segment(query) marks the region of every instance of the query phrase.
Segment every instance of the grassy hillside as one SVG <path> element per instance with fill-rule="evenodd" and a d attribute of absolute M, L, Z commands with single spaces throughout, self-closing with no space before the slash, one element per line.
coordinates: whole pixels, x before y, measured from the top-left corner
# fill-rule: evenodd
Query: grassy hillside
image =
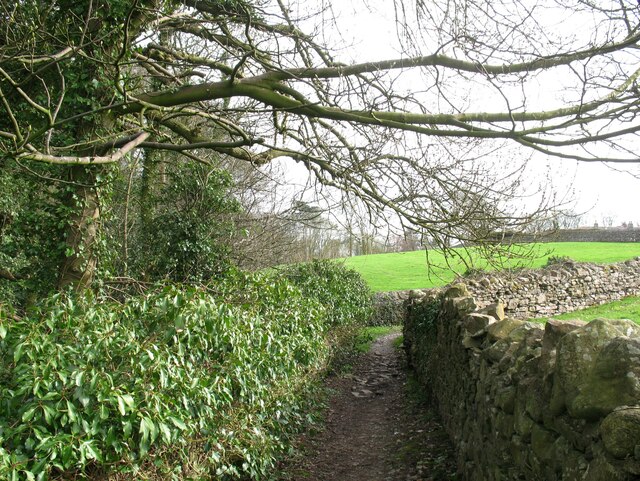
<path fill-rule="evenodd" d="M 598 306 L 595 306 L 576 311 L 554 316 L 555 319 L 578 319 L 586 321 L 590 321 L 597 318 L 618 319 L 631 319 L 640 325 L 640 297 L 626 297 L 628 298 Z"/>
<path fill-rule="evenodd" d="M 419 251 L 353 257 L 345 259 L 345 265 L 354 269 L 360 273 L 374 291 L 385 291 L 420 288 L 426 288 L 444 285 L 452 281 L 455 276 L 454 271 L 462 273 L 467 269 L 459 262 L 451 262 L 451 269 L 444 267 L 446 264 L 441 254 L 432 251 L 428 251 L 431 269 L 427 269 L 427 252 Z M 636 256 L 640 256 L 640 243 L 548 243 L 537 246 L 538 257 L 529 262 L 529 267 L 539 267 L 545 264 L 549 256 L 567 256 L 577 261 L 583 262 L 610 263 L 626 260 Z"/>

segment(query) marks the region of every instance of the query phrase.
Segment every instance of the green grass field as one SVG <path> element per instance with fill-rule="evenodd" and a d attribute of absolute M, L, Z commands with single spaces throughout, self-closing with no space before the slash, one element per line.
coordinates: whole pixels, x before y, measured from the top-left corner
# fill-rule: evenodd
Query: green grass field
<path fill-rule="evenodd" d="M 441 286 L 451 282 L 455 277 L 455 272 L 462 274 L 466 270 L 460 261 L 451 262 L 451 268 L 437 267 L 446 265 L 441 254 L 429 250 L 429 259 L 432 269 L 427 269 L 427 255 L 425 250 L 419 251 L 361 256 L 344 259 L 345 265 L 354 269 L 362 275 L 373 291 L 385 291 L 426 288 Z M 545 265 L 549 256 L 567 256 L 577 261 L 583 262 L 610 263 L 623 261 L 640 255 L 640 243 L 549 243 L 537 245 L 537 256 L 528 263 L 527 267 L 539 267 Z M 487 265 L 478 262 L 479 268 Z"/>
<path fill-rule="evenodd" d="M 640 297 L 635 297 L 631 296 L 618 301 L 614 301 L 600 306 L 596 306 L 555 316 L 554 319 L 566 320 L 569 319 L 577 319 L 586 321 L 590 321 L 597 318 L 618 319 L 631 319 L 640 325 Z"/>

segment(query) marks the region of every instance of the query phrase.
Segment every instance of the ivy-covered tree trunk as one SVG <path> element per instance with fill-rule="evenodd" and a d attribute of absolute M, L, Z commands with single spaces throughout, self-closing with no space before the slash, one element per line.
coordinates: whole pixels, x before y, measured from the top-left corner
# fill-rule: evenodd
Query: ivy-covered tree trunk
<path fill-rule="evenodd" d="M 100 214 L 100 207 L 98 191 L 96 187 L 96 176 L 98 167 L 73 166 L 69 168 L 70 179 L 75 185 L 75 189 L 69 197 L 68 202 L 75 211 L 71 216 L 65 236 L 66 249 L 65 256 L 61 263 L 58 285 L 59 290 L 72 284 L 77 291 L 89 288 L 94 278 L 97 261 L 95 246 L 98 233 Z"/>
<path fill-rule="evenodd" d="M 153 155 L 154 155 L 153 151 L 147 149 L 144 153 L 141 177 L 141 183 L 139 191 L 140 195 L 139 197 L 140 213 L 141 231 L 147 231 L 150 225 L 154 209 L 152 198 L 151 199 L 155 170 Z"/>
<path fill-rule="evenodd" d="M 82 30 L 86 30 L 91 42 L 85 49 L 86 60 L 78 64 L 74 72 L 74 82 L 66 87 L 67 98 L 73 98 L 76 102 L 70 102 L 70 113 L 75 114 L 81 112 L 84 105 L 88 103 L 96 107 L 111 100 L 109 94 L 111 85 L 122 81 L 119 64 L 129 53 L 131 39 L 135 37 L 148 14 L 158 7 L 160 0 L 148 0 L 132 4 L 127 0 L 109 1 L 102 0 L 96 5 L 78 3 L 72 8 L 77 10 L 78 19 L 82 19 Z M 62 289 L 72 285 L 78 291 L 89 288 L 94 280 L 98 257 L 96 246 L 99 232 L 101 208 L 97 183 L 98 175 L 106 167 L 98 165 L 74 165 L 69 168 L 69 179 L 75 187 L 68 199 L 68 206 L 74 211 L 69 220 L 64 240 L 66 244 L 65 256 L 61 263 L 57 288 Z M 68 130 L 73 131 L 77 144 L 86 146 L 77 153 L 82 157 L 90 157 L 100 154 L 95 148 L 100 144 L 99 139 L 107 137 L 113 125 L 110 114 L 94 112 L 92 116 L 82 117 Z"/>

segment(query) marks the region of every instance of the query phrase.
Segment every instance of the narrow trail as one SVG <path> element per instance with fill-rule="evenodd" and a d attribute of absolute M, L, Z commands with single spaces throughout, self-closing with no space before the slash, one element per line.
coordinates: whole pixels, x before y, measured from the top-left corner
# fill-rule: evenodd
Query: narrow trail
<path fill-rule="evenodd" d="M 330 398 L 324 430 L 303 440 L 306 455 L 292 463 L 283 475 L 281 480 L 340 481 L 430 481 L 454 480 L 455 467 L 452 449 L 445 432 L 431 409 L 426 405 L 406 365 L 403 351 L 395 347 L 394 340 L 400 335 L 396 333 L 381 337 L 375 341 L 369 353 L 361 355 L 350 375 L 329 379 L 329 387 L 334 394 Z"/>

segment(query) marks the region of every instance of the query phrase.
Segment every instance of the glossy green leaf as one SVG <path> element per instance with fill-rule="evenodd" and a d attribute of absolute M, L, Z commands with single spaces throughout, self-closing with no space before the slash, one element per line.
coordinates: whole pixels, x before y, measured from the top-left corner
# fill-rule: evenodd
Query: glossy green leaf
<path fill-rule="evenodd" d="M 37 406 L 35 406 L 30 408 L 23 413 L 22 418 L 21 418 L 23 422 L 27 422 L 31 420 L 34 416 Z"/>
<path fill-rule="evenodd" d="M 14 363 L 18 363 L 22 356 L 24 344 L 20 342 L 14 349 L 13 357 Z"/>
<path fill-rule="evenodd" d="M 118 409 L 121 415 L 124 416 L 126 413 L 126 406 L 123 398 L 121 397 L 123 396 L 118 395 L 117 397 Z"/>
<path fill-rule="evenodd" d="M 68 400 L 66 402 L 67 408 L 67 412 L 69 419 L 71 422 L 75 422 L 77 418 L 77 412 L 74 405 Z"/>

